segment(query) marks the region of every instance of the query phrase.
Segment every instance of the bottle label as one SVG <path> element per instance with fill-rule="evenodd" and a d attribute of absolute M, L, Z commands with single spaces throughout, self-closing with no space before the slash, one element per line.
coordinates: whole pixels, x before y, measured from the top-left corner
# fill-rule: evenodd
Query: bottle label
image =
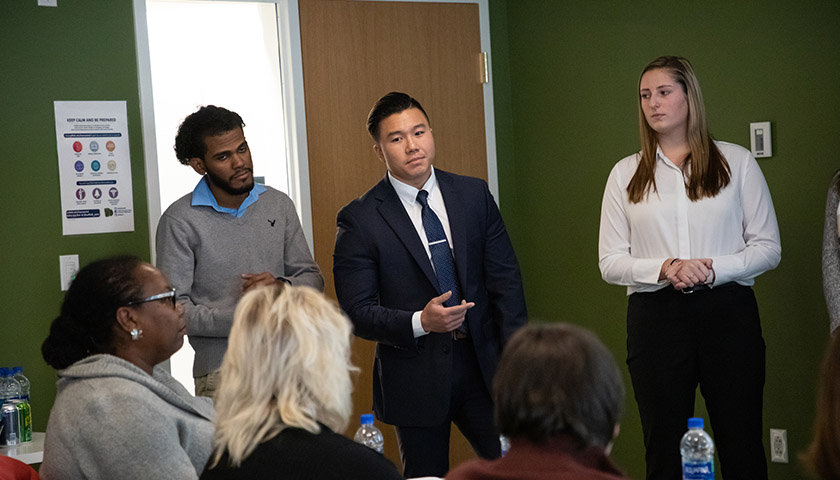
<path fill-rule="evenodd" d="M 683 480 L 714 480 L 714 462 L 708 462 L 706 463 L 683 463 Z"/>

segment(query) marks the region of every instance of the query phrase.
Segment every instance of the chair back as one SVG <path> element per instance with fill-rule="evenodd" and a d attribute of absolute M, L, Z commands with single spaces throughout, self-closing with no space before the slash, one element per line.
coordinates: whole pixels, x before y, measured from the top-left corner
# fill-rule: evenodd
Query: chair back
<path fill-rule="evenodd" d="M 0 455 L 0 480 L 40 480 L 40 476 L 32 467 L 21 461 L 4 455 Z"/>

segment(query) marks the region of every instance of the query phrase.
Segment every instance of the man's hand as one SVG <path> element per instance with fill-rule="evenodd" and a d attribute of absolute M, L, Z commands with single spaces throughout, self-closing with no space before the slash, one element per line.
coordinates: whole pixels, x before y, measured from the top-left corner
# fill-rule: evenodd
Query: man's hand
<path fill-rule="evenodd" d="M 449 307 L 443 305 L 451 296 L 453 292 L 449 291 L 441 295 L 430 300 L 424 308 L 421 314 L 421 324 L 424 330 L 428 332 L 432 332 L 443 333 L 452 331 L 459 327 L 465 319 L 466 312 L 476 304 L 473 302 L 467 302 L 463 299 L 460 305 Z"/>
<path fill-rule="evenodd" d="M 275 284 L 277 280 L 270 272 L 263 272 L 258 274 L 240 274 L 243 281 L 242 290 L 243 294 L 247 292 L 251 289 L 260 286 L 267 286 Z"/>

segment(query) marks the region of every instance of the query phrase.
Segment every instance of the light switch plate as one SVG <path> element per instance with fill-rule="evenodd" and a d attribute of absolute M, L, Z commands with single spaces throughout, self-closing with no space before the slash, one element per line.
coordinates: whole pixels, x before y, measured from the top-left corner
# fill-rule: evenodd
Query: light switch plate
<path fill-rule="evenodd" d="M 767 158 L 772 156 L 771 126 L 771 122 L 756 122 L 750 124 L 751 152 L 755 158 Z"/>
<path fill-rule="evenodd" d="M 60 256 L 60 270 L 61 290 L 64 291 L 68 290 L 70 285 L 74 279 L 79 269 L 79 256 L 75 254 L 73 255 L 64 255 Z"/>
<path fill-rule="evenodd" d="M 38 6 L 55 7 L 57 7 L 57 0 L 38 0 L 37 3 Z"/>

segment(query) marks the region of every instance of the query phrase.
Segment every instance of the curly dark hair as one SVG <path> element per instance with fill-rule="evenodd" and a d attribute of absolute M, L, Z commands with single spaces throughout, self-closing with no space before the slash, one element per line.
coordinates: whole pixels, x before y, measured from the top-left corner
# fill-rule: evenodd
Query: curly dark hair
<path fill-rule="evenodd" d="M 219 135 L 245 125 L 240 115 L 224 108 L 211 105 L 201 107 L 198 111 L 187 116 L 178 128 L 174 148 L 178 161 L 184 165 L 189 165 L 190 158 L 203 158 L 206 153 L 205 137 Z"/>
<path fill-rule="evenodd" d="M 42 355 L 46 363 L 57 369 L 63 369 L 84 358 L 97 353 L 113 353 L 114 339 L 114 330 L 117 309 L 141 295 L 143 285 L 138 281 L 136 271 L 144 262 L 136 256 L 117 256 L 97 260 L 87 265 L 79 271 L 65 295 L 60 314 L 51 324 L 49 334 L 41 346 Z"/>

